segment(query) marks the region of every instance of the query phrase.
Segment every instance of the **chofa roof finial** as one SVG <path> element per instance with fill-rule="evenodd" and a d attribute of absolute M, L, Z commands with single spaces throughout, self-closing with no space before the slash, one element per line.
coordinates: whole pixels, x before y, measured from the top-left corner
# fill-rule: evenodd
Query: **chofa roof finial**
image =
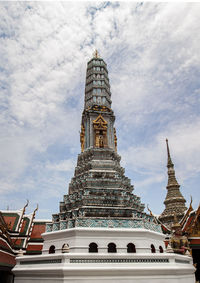
<path fill-rule="evenodd" d="M 153 216 L 153 214 L 151 210 L 149 209 L 149 205 L 147 203 L 147 208 L 150 213 L 150 216 Z"/>

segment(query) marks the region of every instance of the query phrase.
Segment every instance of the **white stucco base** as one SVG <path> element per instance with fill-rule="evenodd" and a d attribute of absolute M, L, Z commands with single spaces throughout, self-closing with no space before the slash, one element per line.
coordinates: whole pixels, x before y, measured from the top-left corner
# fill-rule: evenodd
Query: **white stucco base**
<path fill-rule="evenodd" d="M 44 247 L 43 254 L 39 256 L 25 256 L 17 258 L 17 263 L 13 271 L 15 275 L 15 283 L 106 283 L 170 283 L 194 283 L 194 268 L 192 264 L 192 258 L 185 256 L 175 254 L 163 253 L 159 253 L 158 246 L 163 245 L 164 235 L 146 230 L 142 229 L 111 229 L 76 228 L 44 234 Z M 88 245 L 92 242 L 98 243 L 98 253 L 88 253 Z M 110 242 L 114 242 L 117 247 L 117 253 L 107 253 L 107 244 Z M 135 244 L 136 248 L 136 253 L 127 253 L 126 245 L 131 242 Z M 61 253 L 61 248 L 64 243 L 69 245 L 70 248 L 69 253 Z M 55 254 L 48 254 L 48 249 L 53 243 L 56 248 Z M 153 243 L 156 248 L 156 253 L 151 253 L 150 245 Z"/>
<path fill-rule="evenodd" d="M 42 254 L 48 254 L 50 246 L 53 245 L 55 246 L 56 253 L 62 252 L 62 247 L 64 244 L 68 244 L 70 248 L 70 253 L 88 253 L 89 243 L 95 242 L 98 246 L 98 253 L 102 254 L 107 253 L 107 247 L 110 242 L 115 243 L 117 248 L 117 254 L 127 253 L 127 243 L 135 243 L 137 253 L 151 253 L 151 244 L 155 245 L 156 252 L 159 252 L 159 246 L 162 246 L 164 250 L 164 241 L 165 237 L 163 234 L 145 229 L 139 228 L 140 229 L 112 228 L 73 228 L 71 229 L 61 230 L 53 232 L 41 234 L 44 239 L 44 242 Z"/>

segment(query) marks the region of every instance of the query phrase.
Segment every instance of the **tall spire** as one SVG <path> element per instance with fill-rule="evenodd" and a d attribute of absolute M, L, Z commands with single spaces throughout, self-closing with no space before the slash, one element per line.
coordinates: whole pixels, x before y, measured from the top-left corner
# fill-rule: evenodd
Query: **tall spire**
<path fill-rule="evenodd" d="M 167 167 L 169 167 L 174 166 L 171 159 L 169 147 L 168 143 L 168 139 L 166 139 L 167 149 L 168 160 Z"/>
<path fill-rule="evenodd" d="M 171 159 L 170 152 L 169 148 L 168 139 L 166 139 L 167 149 L 167 154 L 168 160 L 167 160 L 168 176 L 168 188 L 169 186 L 173 186 L 175 185 L 180 187 L 176 179 L 175 174 L 174 165 Z"/>
<path fill-rule="evenodd" d="M 180 187 L 176 179 L 174 167 L 174 165 L 172 161 L 169 148 L 168 139 L 166 139 L 167 151 L 167 161 L 168 175 L 167 194 L 164 202 L 165 206 L 165 209 L 161 215 L 160 214 L 159 220 L 164 224 L 170 228 L 173 223 L 175 213 L 177 216 L 178 220 L 182 220 L 181 219 L 184 215 L 185 210 L 187 209 L 185 205 L 185 201 L 186 202 L 179 189 Z"/>

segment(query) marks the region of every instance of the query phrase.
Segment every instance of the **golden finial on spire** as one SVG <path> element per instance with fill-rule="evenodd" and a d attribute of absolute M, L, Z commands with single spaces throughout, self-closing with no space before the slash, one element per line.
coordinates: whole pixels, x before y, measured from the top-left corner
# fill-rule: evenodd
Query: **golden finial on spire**
<path fill-rule="evenodd" d="M 97 50 L 96 48 L 95 51 L 93 54 L 94 58 L 100 58 L 100 55 L 98 51 Z"/>

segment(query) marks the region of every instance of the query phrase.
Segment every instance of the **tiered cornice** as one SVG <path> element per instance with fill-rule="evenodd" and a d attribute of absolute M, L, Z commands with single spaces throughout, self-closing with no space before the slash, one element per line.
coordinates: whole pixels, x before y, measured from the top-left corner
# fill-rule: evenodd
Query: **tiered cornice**
<path fill-rule="evenodd" d="M 108 75 L 107 65 L 104 61 L 104 60 L 100 58 L 98 53 L 96 51 L 93 58 L 88 62 L 87 67 L 86 77 L 85 96 L 85 109 L 87 109 L 93 106 L 94 105 L 100 105 L 105 106 L 109 108 L 111 107 L 111 96 L 109 80 Z"/>

